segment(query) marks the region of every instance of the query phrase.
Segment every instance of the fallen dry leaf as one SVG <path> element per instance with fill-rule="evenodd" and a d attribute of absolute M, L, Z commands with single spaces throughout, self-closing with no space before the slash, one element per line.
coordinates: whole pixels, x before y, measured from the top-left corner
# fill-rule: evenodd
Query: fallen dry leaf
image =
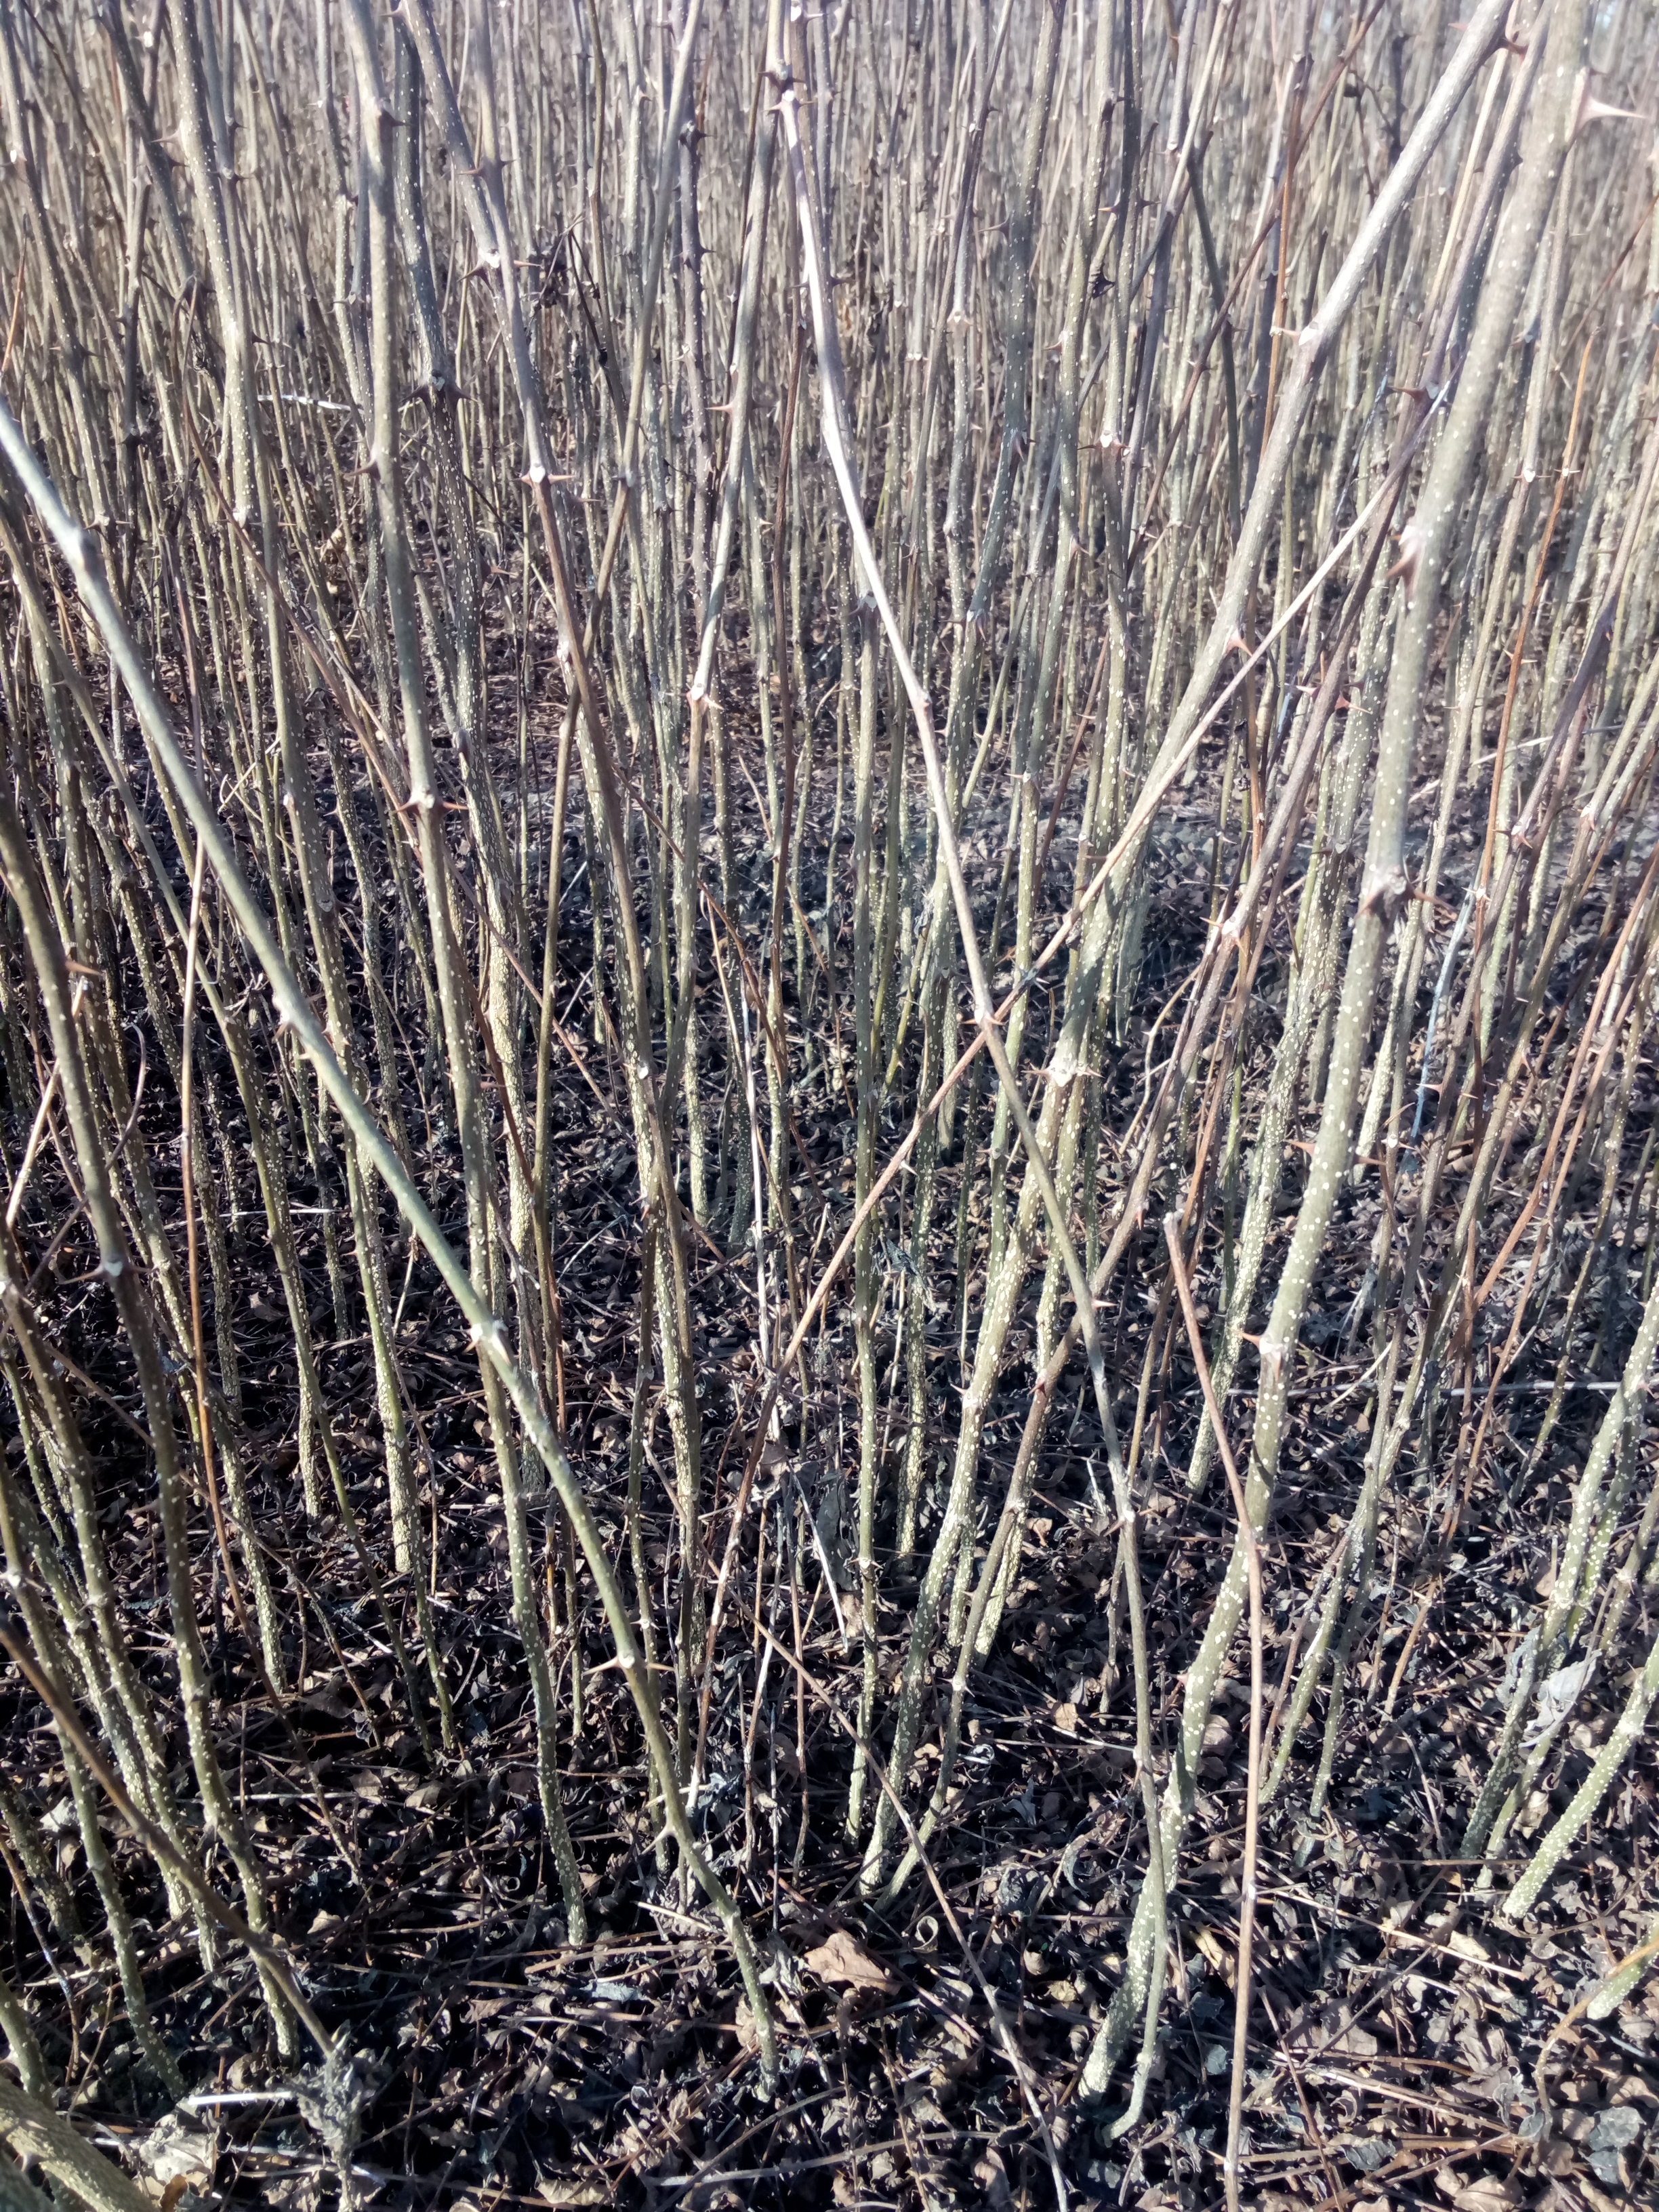
<path fill-rule="evenodd" d="M 820 1979 L 830 1984 L 888 1991 L 896 1986 L 888 1970 L 870 1956 L 849 1933 L 837 1929 L 822 1945 L 806 1954 L 805 1963 Z"/>
<path fill-rule="evenodd" d="M 1194 1939 L 1200 1951 L 1216 1972 L 1231 1984 L 1236 1969 L 1233 1958 L 1212 1930 L 1207 1928 L 1200 1928 L 1194 1931 Z"/>
<path fill-rule="evenodd" d="M 134 2148 L 140 2189 L 167 2212 L 171 2212 L 186 2191 L 210 2189 L 217 2152 L 213 2134 L 189 2127 L 178 2113 L 169 2113 Z"/>
<path fill-rule="evenodd" d="M 992 2147 L 973 2166 L 973 2178 L 985 2192 L 985 2202 L 997 2212 L 1012 2202 L 1006 2171 L 1000 2154 Z"/>
<path fill-rule="evenodd" d="M 1524 2200 L 1519 2186 L 1510 2180 L 1492 2175 L 1480 2175 L 1468 2182 L 1453 2169 L 1443 2166 L 1435 2176 L 1436 2188 L 1450 2200 L 1455 2212 L 1504 2212 L 1504 2208 L 1520 2204 Z"/>

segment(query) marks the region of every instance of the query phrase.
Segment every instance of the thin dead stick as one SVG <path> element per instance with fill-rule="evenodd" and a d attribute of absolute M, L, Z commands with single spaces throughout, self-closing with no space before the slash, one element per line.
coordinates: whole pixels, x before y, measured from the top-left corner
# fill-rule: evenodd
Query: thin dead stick
<path fill-rule="evenodd" d="M 15 1228 L 18 1213 L 46 1127 L 52 1103 L 58 1085 L 60 1072 L 55 1062 L 41 1096 L 40 1105 L 27 1139 L 16 1180 L 6 1207 L 5 1224 L 8 1229 Z"/>
<path fill-rule="evenodd" d="M 1262 1711 L 1262 1594 L 1259 1544 L 1217 1402 L 1181 1245 L 1179 1217 L 1172 1212 L 1164 1218 L 1165 1243 L 1206 1405 L 1234 1502 L 1249 1565 L 1251 1677 L 1245 1835 L 1241 1892 L 1237 1979 L 1227 2147 L 1224 2170 L 1229 2212 L 1237 2212 L 1244 2069 L 1248 2047 L 1252 1945 L 1257 1896 L 1257 1857 Z"/>
<path fill-rule="evenodd" d="M 220 1557 L 238 1624 L 255 1660 L 262 1656 L 260 1645 L 249 1620 L 241 1589 L 233 1562 L 215 1465 L 212 1418 L 203 1328 L 198 1246 L 192 1182 L 195 1164 L 192 1137 L 195 992 L 201 906 L 206 851 L 198 841 L 192 872 L 186 945 L 180 1049 L 180 1163 L 197 1402 L 204 1480 Z M 267 1679 L 267 1689 L 280 1711 L 280 1703 Z"/>

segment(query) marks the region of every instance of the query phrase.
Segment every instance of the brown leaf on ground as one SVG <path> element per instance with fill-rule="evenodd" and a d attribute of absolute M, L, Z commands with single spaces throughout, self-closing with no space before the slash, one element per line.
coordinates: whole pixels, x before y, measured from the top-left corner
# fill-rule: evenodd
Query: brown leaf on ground
<path fill-rule="evenodd" d="M 845 1930 L 836 1930 L 823 1943 L 805 1954 L 805 1963 L 821 1980 L 834 1985 L 887 1992 L 896 1987 L 892 1976 Z"/>
<path fill-rule="evenodd" d="M 1468 2181 L 1454 2169 L 1443 2166 L 1435 2174 L 1435 2188 L 1449 2198 L 1455 2212 L 1503 2212 L 1503 2208 L 1522 2204 L 1525 2197 L 1519 2185 L 1510 2179 L 1484 2174 Z"/>

